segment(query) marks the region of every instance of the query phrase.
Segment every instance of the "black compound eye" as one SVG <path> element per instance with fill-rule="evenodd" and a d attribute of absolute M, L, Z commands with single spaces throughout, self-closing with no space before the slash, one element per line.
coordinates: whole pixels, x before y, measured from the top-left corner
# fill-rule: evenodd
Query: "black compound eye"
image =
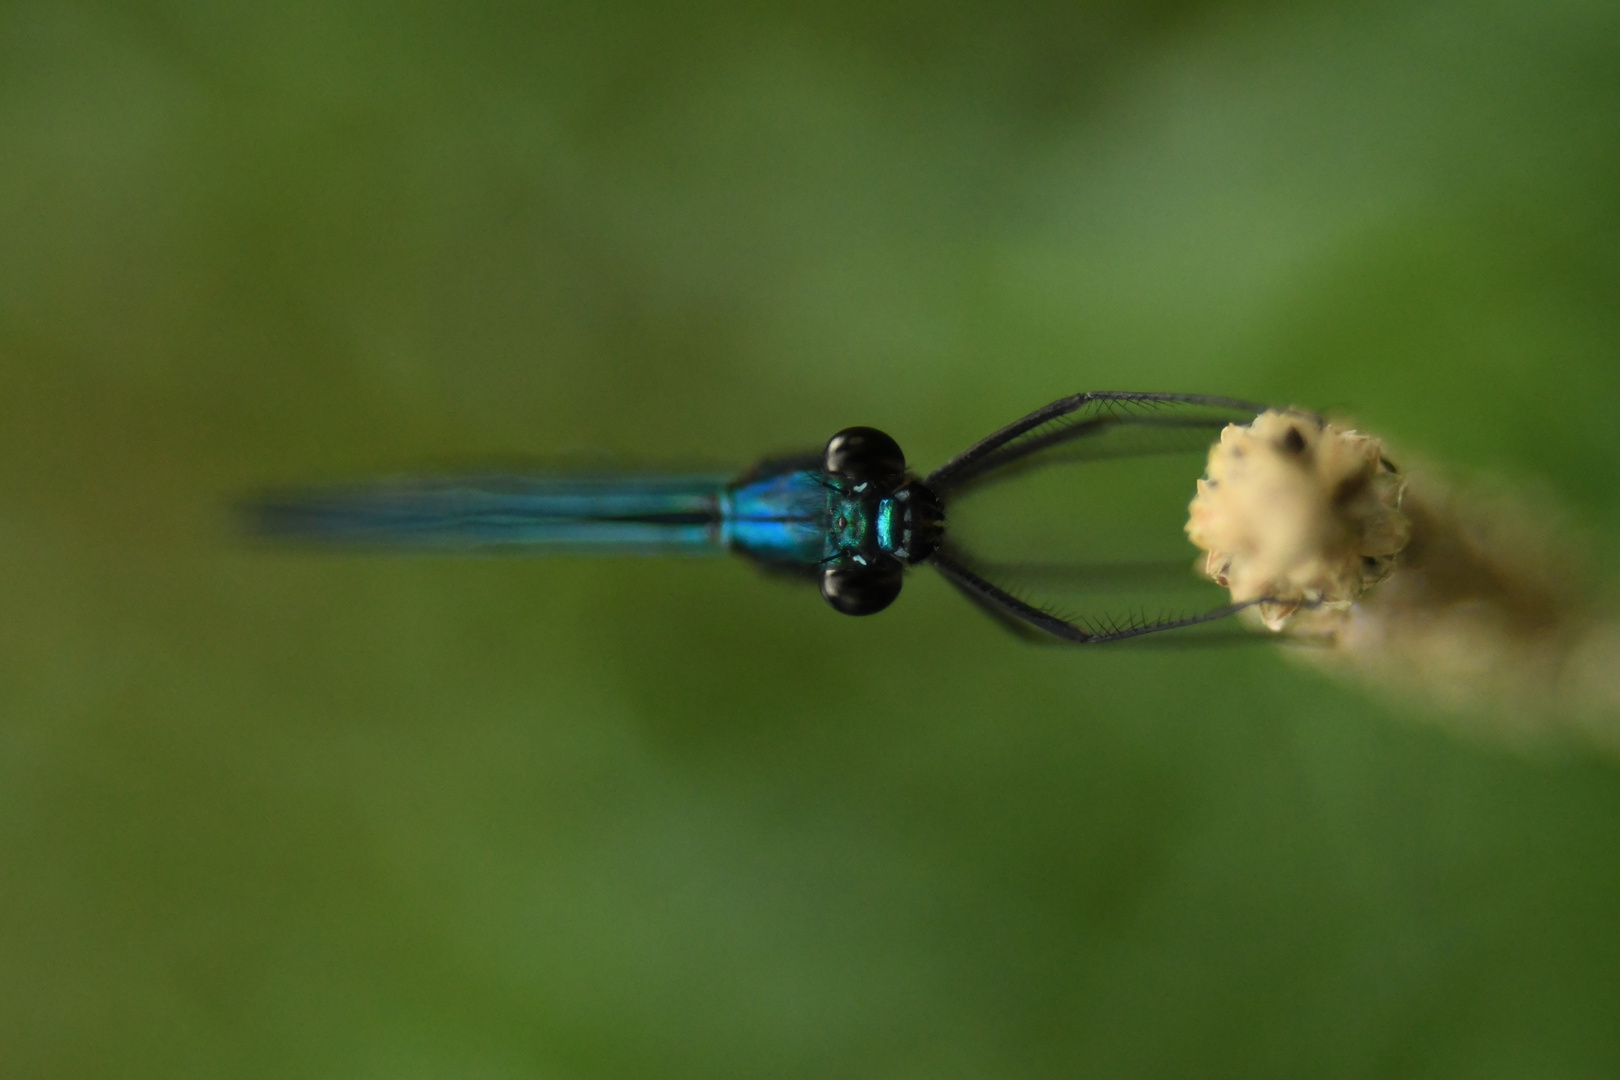
<path fill-rule="evenodd" d="M 902 590 L 903 572 L 901 566 L 892 559 L 885 559 L 868 565 L 829 565 L 823 569 L 820 583 L 822 595 L 834 609 L 846 615 L 861 616 L 877 613 L 892 604 Z"/>
<path fill-rule="evenodd" d="M 838 432 L 827 443 L 824 458 L 824 467 L 827 473 L 855 481 L 868 481 L 880 484 L 897 483 L 905 474 L 905 459 L 897 442 L 884 432 L 868 427 L 851 427 Z"/>

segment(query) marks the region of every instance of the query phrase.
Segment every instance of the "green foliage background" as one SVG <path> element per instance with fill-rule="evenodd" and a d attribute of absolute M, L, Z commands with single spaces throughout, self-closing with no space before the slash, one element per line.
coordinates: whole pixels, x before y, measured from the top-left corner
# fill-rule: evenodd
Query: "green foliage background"
<path fill-rule="evenodd" d="M 1047 400 L 1085 388 L 1204 390 L 1340 410 L 1421 455 L 1553 490 L 1612 565 L 1620 549 L 1620 8 L 1610 1 L 833 3 L 811 5 L 161 0 L 0 7 L 0 1072 L 9 1077 L 1602 1077 L 1620 1070 L 1620 768 L 1592 758 L 1529 759 L 1444 736 L 1421 710 L 1337 688 L 1271 650 L 1036 650 L 1005 636 L 927 574 L 885 616 L 854 622 L 733 562 L 319 559 L 246 548 L 223 527 L 222 507 L 240 490 L 508 455 L 736 465 L 861 422 L 884 427 L 925 464 Z"/>

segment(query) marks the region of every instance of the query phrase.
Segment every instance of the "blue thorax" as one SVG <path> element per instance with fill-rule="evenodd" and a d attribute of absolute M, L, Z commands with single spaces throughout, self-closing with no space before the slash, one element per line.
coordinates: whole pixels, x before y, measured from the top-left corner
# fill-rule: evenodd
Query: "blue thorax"
<path fill-rule="evenodd" d="M 863 567 L 889 557 L 908 564 L 927 556 L 937 540 L 929 538 L 938 527 L 939 510 L 934 506 L 933 519 L 925 526 L 916 513 L 930 502 L 918 481 L 882 488 L 869 481 L 852 482 L 813 468 L 797 468 L 782 472 L 747 478 L 733 485 L 721 499 L 722 541 L 733 550 L 766 564 L 791 564 L 809 567 L 847 562 Z"/>

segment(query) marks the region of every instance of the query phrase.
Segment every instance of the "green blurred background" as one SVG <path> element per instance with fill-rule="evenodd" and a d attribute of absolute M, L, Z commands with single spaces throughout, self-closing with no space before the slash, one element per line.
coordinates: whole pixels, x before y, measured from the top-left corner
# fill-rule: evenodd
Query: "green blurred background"
<path fill-rule="evenodd" d="M 1620 551 L 1620 9 L 1612 0 L 1331 4 L 1180 0 L 1050 3 L 566 4 L 160 0 L 148 3 L 8 3 L 0 14 L 0 1072 L 7 1077 L 506 1077 L 1613 1076 L 1620 1073 L 1620 768 L 1592 758 L 1530 759 L 1444 736 L 1422 713 L 1332 685 L 1269 648 L 1039 650 L 1019 644 L 926 574 L 883 617 L 857 621 L 730 561 L 439 560 L 304 556 L 251 548 L 230 537 L 221 510 L 240 490 L 505 456 L 741 465 L 763 452 L 816 446 L 842 425 L 879 424 L 928 464 L 1029 409 L 1081 388 L 1204 390 L 1340 410 L 1422 456 L 1551 488 L 1611 565 Z"/>

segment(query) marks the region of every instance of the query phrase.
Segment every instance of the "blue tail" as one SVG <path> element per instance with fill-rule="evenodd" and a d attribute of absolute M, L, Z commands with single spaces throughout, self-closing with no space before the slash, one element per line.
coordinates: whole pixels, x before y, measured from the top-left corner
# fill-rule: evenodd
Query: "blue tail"
<path fill-rule="evenodd" d="M 504 548 L 615 554 L 722 551 L 728 479 L 720 476 L 589 475 L 548 477 L 478 476 L 271 494 L 243 507 L 249 531 L 261 536 L 347 546 L 427 549 Z"/>

